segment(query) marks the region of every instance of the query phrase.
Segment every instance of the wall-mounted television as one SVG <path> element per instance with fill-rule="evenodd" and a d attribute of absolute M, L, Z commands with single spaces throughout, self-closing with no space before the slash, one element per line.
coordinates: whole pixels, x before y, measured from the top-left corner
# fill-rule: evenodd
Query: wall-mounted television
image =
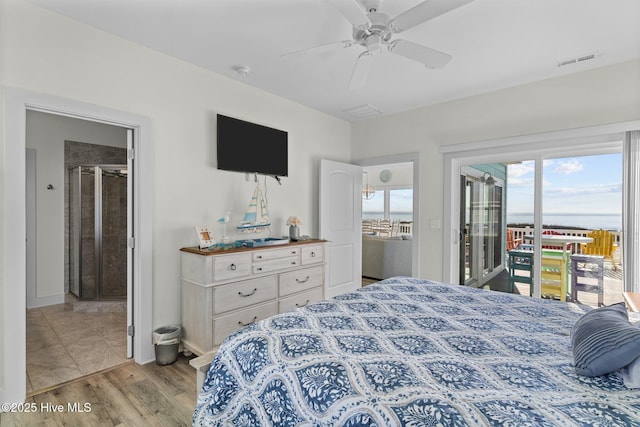
<path fill-rule="evenodd" d="M 217 169 L 277 176 L 288 176 L 288 132 L 218 114 L 217 119 Z"/>

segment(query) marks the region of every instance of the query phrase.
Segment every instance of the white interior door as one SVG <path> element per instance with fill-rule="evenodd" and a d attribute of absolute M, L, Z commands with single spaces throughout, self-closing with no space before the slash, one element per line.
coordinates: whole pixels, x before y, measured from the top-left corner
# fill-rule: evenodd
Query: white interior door
<path fill-rule="evenodd" d="M 328 241 L 326 257 L 327 261 L 325 284 L 325 298 L 329 298 L 337 295 L 355 290 L 361 286 L 362 278 L 362 235 L 361 231 L 362 211 L 361 193 L 362 179 L 362 168 L 356 165 L 341 163 L 322 159 L 320 166 L 319 195 L 320 218 L 319 229 L 320 237 Z"/>

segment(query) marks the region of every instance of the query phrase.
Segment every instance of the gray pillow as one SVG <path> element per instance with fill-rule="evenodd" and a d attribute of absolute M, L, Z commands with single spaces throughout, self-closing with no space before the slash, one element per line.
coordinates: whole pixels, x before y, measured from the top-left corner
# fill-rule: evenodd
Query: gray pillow
<path fill-rule="evenodd" d="M 584 314 L 574 325 L 571 332 L 571 340 L 573 348 L 574 361 L 576 372 L 580 375 L 593 377 L 615 371 L 628 365 L 640 356 L 640 329 L 629 323 L 628 316 L 624 303 L 620 303 L 609 306 L 598 308 Z"/>

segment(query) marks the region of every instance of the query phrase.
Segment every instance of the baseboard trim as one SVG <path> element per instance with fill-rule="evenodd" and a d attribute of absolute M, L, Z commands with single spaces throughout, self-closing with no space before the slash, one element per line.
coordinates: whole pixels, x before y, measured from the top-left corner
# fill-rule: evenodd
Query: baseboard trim
<path fill-rule="evenodd" d="M 34 299 L 30 299 L 27 303 L 27 309 L 43 307 L 52 305 L 61 304 L 65 303 L 64 294 L 55 295 L 44 297 L 37 297 Z"/>

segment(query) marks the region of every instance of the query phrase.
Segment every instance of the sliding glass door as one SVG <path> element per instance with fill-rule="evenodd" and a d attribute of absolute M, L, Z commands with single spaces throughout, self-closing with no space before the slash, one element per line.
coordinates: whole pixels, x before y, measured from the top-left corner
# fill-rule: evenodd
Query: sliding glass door
<path fill-rule="evenodd" d="M 493 165 L 475 165 L 462 168 L 460 178 L 460 237 L 461 241 L 460 254 L 459 283 L 470 286 L 480 286 L 500 271 L 503 265 L 504 239 L 504 201 L 503 197 L 504 180 L 506 169 L 505 165 L 497 164 Z"/>
<path fill-rule="evenodd" d="M 440 148 L 445 158 L 445 191 L 443 280 L 456 283 L 468 283 L 474 279 L 481 282 L 482 272 L 473 268 L 481 262 L 478 257 L 486 260 L 490 249 L 473 243 L 473 186 L 465 181 L 483 177 L 476 174 L 470 179 L 464 168 L 500 163 L 511 167 L 503 188 L 509 211 L 503 220 L 503 237 L 509 235 L 511 243 L 525 244 L 533 255 L 533 297 L 543 295 L 540 270 L 544 246 L 559 246 L 547 235 L 558 233 L 564 236 L 572 236 L 571 250 L 582 251 L 584 243 L 590 239 L 586 234 L 595 229 L 604 229 L 614 236 L 617 247 L 612 256 L 604 255 L 604 269 L 605 303 L 612 280 L 619 280 L 631 265 L 625 267 L 624 262 L 628 255 L 627 247 L 637 241 L 636 234 L 629 234 L 627 221 L 622 221 L 622 231 L 618 231 L 620 197 L 612 201 L 612 193 L 623 192 L 626 198 L 624 209 L 628 219 L 638 216 L 634 207 L 637 191 L 627 194 L 626 190 L 635 184 L 628 173 L 620 179 L 620 160 L 610 161 L 622 153 L 623 140 L 634 132 L 640 123 L 636 121 L 608 126 L 600 126 L 482 141 Z M 625 280 L 615 293 L 620 295 L 620 289 L 637 290 L 636 281 Z M 527 190 L 516 196 L 515 185 L 526 186 Z M 631 156 L 626 150 L 622 157 L 625 168 L 630 171 L 625 159 Z M 520 196 L 527 198 L 525 203 L 515 203 Z M 615 224 L 601 222 L 612 218 L 617 219 Z M 633 149 L 638 149 L 638 142 L 634 140 Z M 521 293 L 528 293 L 529 283 L 526 287 Z"/>
<path fill-rule="evenodd" d="M 459 212 L 458 283 L 473 286 L 523 294 L 535 294 L 534 281 L 540 280 L 540 295 L 549 298 L 573 300 L 594 306 L 619 302 L 624 289 L 622 257 L 625 242 L 622 237 L 622 154 L 611 149 L 604 153 L 569 157 L 539 156 L 533 160 L 509 161 L 461 166 L 459 178 Z M 515 277 L 509 270 L 509 257 L 514 249 L 530 254 L 532 268 L 528 273 L 516 272 Z M 579 262 L 589 261 L 589 266 L 598 269 L 599 279 L 573 272 L 574 260 L 577 268 L 584 268 Z M 606 249 L 599 240 L 601 235 L 612 241 Z M 562 260 L 557 268 L 548 267 L 557 258 Z M 594 254 L 597 258 L 584 258 Z"/>

